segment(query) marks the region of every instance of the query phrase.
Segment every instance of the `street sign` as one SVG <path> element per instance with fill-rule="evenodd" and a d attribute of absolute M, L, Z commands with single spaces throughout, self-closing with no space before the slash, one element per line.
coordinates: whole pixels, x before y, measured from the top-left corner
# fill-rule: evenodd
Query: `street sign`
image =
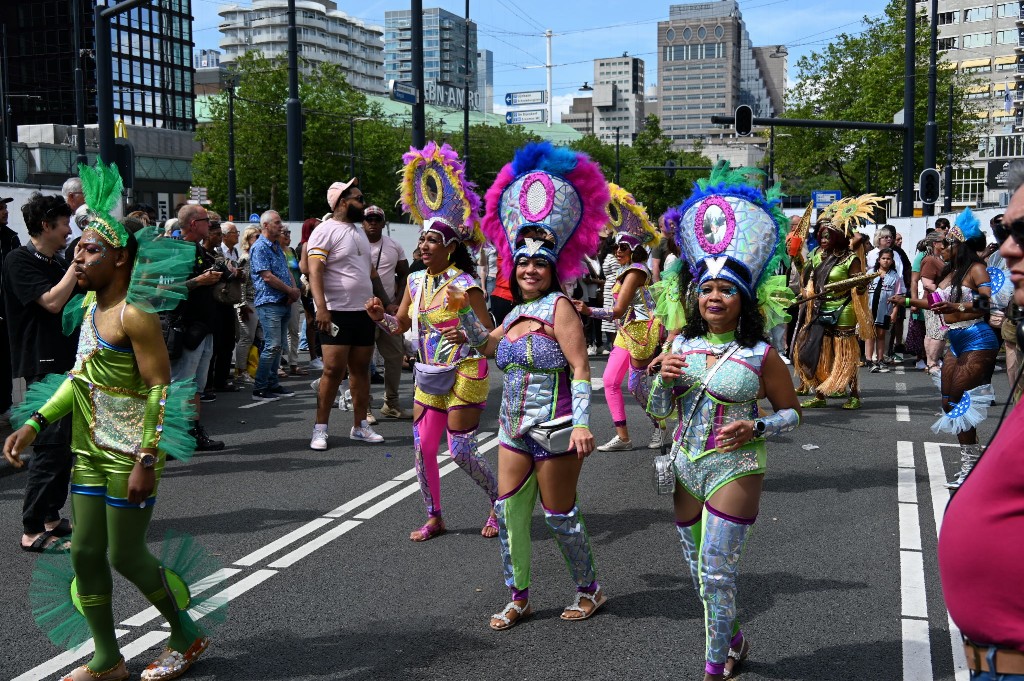
<path fill-rule="evenodd" d="M 508 106 L 533 105 L 544 104 L 546 101 L 546 92 L 542 90 L 536 91 L 513 92 L 505 94 L 505 104 Z"/>
<path fill-rule="evenodd" d="M 544 123 L 546 120 L 546 111 L 542 109 L 534 109 L 532 110 L 519 110 L 506 112 L 505 117 L 507 125 L 534 123 Z"/>
<path fill-rule="evenodd" d="M 829 190 L 825 191 L 812 191 L 812 197 L 814 208 L 820 210 L 837 201 L 842 198 L 842 194 L 841 190 Z"/>
<path fill-rule="evenodd" d="M 923 204 L 933 204 L 939 199 L 941 184 L 941 179 L 938 171 L 933 168 L 928 168 L 921 172 L 919 179 L 919 190 L 920 198 Z"/>
<path fill-rule="evenodd" d="M 206 187 L 190 187 L 189 198 L 188 203 L 193 204 L 203 204 L 207 205 L 211 203 L 208 199 Z"/>
<path fill-rule="evenodd" d="M 248 221 L 253 224 L 257 224 L 260 222 L 260 218 L 259 214 L 255 213 L 253 213 L 249 215 Z"/>
<path fill-rule="evenodd" d="M 394 101 L 407 104 L 414 105 L 418 102 L 417 89 L 411 83 L 407 83 L 391 80 L 389 83 L 389 98 Z"/>

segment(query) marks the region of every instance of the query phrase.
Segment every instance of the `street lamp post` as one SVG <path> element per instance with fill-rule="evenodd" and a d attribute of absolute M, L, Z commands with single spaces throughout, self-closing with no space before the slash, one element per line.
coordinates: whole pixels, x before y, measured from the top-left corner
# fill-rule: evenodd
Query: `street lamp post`
<path fill-rule="evenodd" d="M 616 184 L 620 184 L 620 126 L 615 126 L 615 180 Z"/>
<path fill-rule="evenodd" d="M 237 214 L 235 152 L 234 118 L 235 81 L 232 77 L 228 82 L 228 179 L 228 207 L 229 219 L 234 220 Z"/>
<path fill-rule="evenodd" d="M 148 4 L 151 0 L 124 0 L 123 2 L 107 7 L 97 2 L 94 10 L 95 36 L 95 51 L 97 94 L 97 113 L 99 132 L 99 156 L 105 164 L 115 163 L 115 143 L 113 109 L 113 84 L 111 42 L 111 21 L 114 16 L 144 4 Z"/>
<path fill-rule="evenodd" d="M 586 112 L 587 114 L 588 129 L 591 136 L 594 134 L 593 125 L 593 110 L 592 95 L 591 98 L 591 104 L 590 109 Z M 581 92 L 592 92 L 594 88 L 589 85 L 589 81 L 585 81 L 583 85 L 578 90 Z"/>

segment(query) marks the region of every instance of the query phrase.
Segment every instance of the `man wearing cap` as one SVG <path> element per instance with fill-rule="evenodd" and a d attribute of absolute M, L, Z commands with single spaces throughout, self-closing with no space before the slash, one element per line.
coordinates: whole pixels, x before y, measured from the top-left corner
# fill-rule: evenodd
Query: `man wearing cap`
<path fill-rule="evenodd" d="M 372 429 L 367 420 L 369 396 L 369 367 L 375 341 L 376 326 L 365 310 L 365 300 L 377 295 L 387 307 L 393 302 L 374 271 L 370 243 L 361 225 L 365 215 L 365 201 L 356 177 L 346 182 L 334 182 L 328 190 L 328 204 L 333 212 L 311 235 L 306 247 L 310 285 L 316 309 L 316 324 L 322 348 L 324 370 L 319 387 L 316 418 L 310 448 L 316 450 L 326 450 L 328 421 L 338 387 L 348 369 L 354 424 L 350 432 L 351 439 L 372 443 L 383 443 L 383 438 Z"/>
<path fill-rule="evenodd" d="M 383 287 L 390 296 L 392 303 L 386 311 L 390 314 L 397 314 L 398 303 L 403 297 L 409 272 L 409 264 L 403 248 L 395 240 L 383 234 L 386 218 L 383 209 L 375 205 L 366 208 L 363 223 L 363 228 L 370 243 L 371 260 Z M 390 334 L 378 327 L 375 331 L 377 348 L 384 360 L 385 401 L 380 413 L 387 418 L 408 418 L 408 414 L 399 407 L 398 390 L 401 377 L 404 352 L 404 337 Z"/>
<path fill-rule="evenodd" d="M 10 362 L 5 358 L 9 358 L 11 353 L 7 329 L 6 315 L 4 310 L 2 297 L 0 297 L 0 421 L 4 422 L 8 420 L 13 398 L 13 382 Z M 9 253 L 20 246 L 20 240 L 16 232 L 8 226 L 8 218 L 9 214 L 8 205 L 15 199 L 7 197 L 0 197 L 0 283 L 3 278 L 3 261 Z"/>

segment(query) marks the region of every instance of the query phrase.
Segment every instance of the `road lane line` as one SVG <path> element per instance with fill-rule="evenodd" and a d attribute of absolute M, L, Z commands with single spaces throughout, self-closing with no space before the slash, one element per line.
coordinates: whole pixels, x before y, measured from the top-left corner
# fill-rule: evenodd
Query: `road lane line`
<path fill-rule="evenodd" d="M 229 586 L 211 597 L 211 601 L 218 603 L 218 607 L 222 607 L 232 600 L 257 586 L 271 577 L 278 574 L 276 570 L 262 569 L 254 572 L 243 579 Z M 200 613 L 191 608 L 188 613 L 195 622 L 210 612 Z M 162 628 L 168 628 L 170 624 L 164 623 Z"/>
<path fill-rule="evenodd" d="M 290 566 L 356 527 L 363 523 L 353 520 L 346 520 L 337 526 L 322 534 L 305 544 L 269 564 L 269 568 L 285 568 Z"/>
<path fill-rule="evenodd" d="M 906 394 L 907 390 L 907 384 L 904 382 L 895 382 L 895 392 L 899 394 Z"/>
<path fill-rule="evenodd" d="M 916 470 L 914 466 L 913 443 L 908 441 L 897 441 L 897 488 L 899 523 L 901 613 L 903 681 L 932 681 L 930 634 L 928 624 L 927 599 L 920 531 L 920 510 L 918 502 L 916 483 Z"/>
<path fill-rule="evenodd" d="M 326 525 L 331 524 L 332 518 L 317 518 L 305 524 L 282 537 L 234 562 L 235 565 L 250 566 L 254 564 Z"/>
<path fill-rule="evenodd" d="M 248 409 L 260 406 L 263 404 L 275 402 L 280 400 L 282 398 L 275 398 L 261 399 L 257 401 L 254 401 L 249 404 L 244 405 L 237 407 L 240 409 Z"/>
<path fill-rule="evenodd" d="M 142 654 L 154 646 L 162 642 L 170 636 L 170 632 L 162 630 L 158 630 L 149 632 L 122 647 L 121 651 L 126 662 Z"/>
<path fill-rule="evenodd" d="M 94 651 L 94 642 L 91 638 L 74 648 L 48 660 L 15 678 L 12 681 L 40 681 L 51 678 L 57 673 Z M 115 637 L 119 639 L 130 632 L 127 630 L 115 629 Z"/>
<path fill-rule="evenodd" d="M 216 585 L 241 572 L 242 570 L 230 568 L 224 568 L 190 585 L 189 590 L 192 595 L 201 593 Z M 121 624 L 125 626 L 141 626 L 158 617 L 161 615 L 159 611 L 154 605 L 124 621 Z"/>
<path fill-rule="evenodd" d="M 909 406 L 905 405 L 897 405 L 895 409 L 896 409 L 896 422 L 910 422 Z"/>
<path fill-rule="evenodd" d="M 387 497 L 370 507 L 366 509 L 354 517 L 359 520 L 369 520 L 402 500 L 419 492 L 419 482 L 407 486 L 401 490 Z M 453 468 L 458 466 L 452 463 L 440 469 L 440 475 L 443 476 Z"/>
<path fill-rule="evenodd" d="M 905 375 L 905 368 L 903 364 L 896 364 L 894 368 L 894 371 L 896 375 Z"/>
<path fill-rule="evenodd" d="M 930 484 L 929 485 L 937 538 L 941 531 L 942 520 L 949 497 L 949 490 L 945 488 L 946 475 L 941 453 L 941 446 L 955 447 L 959 449 L 959 445 L 944 443 L 924 442 L 924 449 Z M 957 681 L 968 681 L 969 675 L 966 659 L 963 649 L 961 633 L 947 612 L 947 618 L 952 649 L 954 676 Z"/>

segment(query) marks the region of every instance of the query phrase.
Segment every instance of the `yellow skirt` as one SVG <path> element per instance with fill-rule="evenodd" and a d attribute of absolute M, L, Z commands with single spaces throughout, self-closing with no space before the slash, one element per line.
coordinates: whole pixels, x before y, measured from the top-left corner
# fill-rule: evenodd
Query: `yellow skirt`
<path fill-rule="evenodd" d="M 457 366 L 455 382 L 451 390 L 445 395 L 434 395 L 426 393 L 417 387 L 415 391 L 414 400 L 423 406 L 443 411 L 454 409 L 470 407 L 482 409 L 485 405 L 489 389 L 489 366 L 486 358 L 476 357 L 471 357 L 461 361 Z"/>
<path fill-rule="evenodd" d="M 627 324 L 620 328 L 614 341 L 614 346 L 627 350 L 632 358 L 638 360 L 645 360 L 650 358 L 658 352 L 665 336 L 663 324 L 657 319 L 649 322 L 638 320 Z"/>

